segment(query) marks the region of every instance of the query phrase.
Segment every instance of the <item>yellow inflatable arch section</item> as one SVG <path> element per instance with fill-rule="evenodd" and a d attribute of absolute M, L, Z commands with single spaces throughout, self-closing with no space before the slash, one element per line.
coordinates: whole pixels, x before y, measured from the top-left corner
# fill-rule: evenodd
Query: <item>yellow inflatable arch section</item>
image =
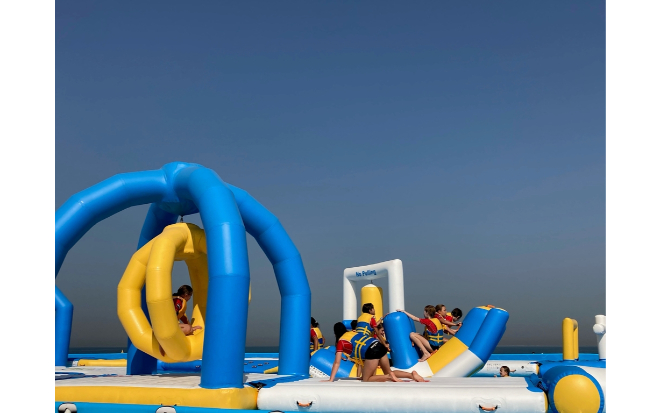
<path fill-rule="evenodd" d="M 204 330 L 204 319 L 207 301 L 208 281 L 208 265 L 205 232 L 196 225 L 188 223 L 178 223 L 166 227 L 162 233 L 145 245 L 133 255 L 118 286 L 117 310 L 120 321 L 133 344 L 140 350 L 160 360 L 167 362 L 179 362 L 196 360 L 202 357 Z M 191 325 L 203 327 L 186 337 L 180 329 L 172 298 L 172 289 L 171 274 L 174 261 L 186 261 L 193 290 L 193 307 Z M 145 284 L 147 305 L 151 320 L 151 326 L 141 306 L 141 291 Z"/>

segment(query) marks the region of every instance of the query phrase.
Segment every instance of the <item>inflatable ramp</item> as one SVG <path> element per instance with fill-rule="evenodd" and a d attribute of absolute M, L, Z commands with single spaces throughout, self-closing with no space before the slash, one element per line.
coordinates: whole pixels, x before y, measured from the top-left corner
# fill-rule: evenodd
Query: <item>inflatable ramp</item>
<path fill-rule="evenodd" d="M 331 383 L 315 378 L 289 383 L 281 383 L 269 388 L 264 388 L 259 391 L 257 402 L 258 409 L 268 411 L 295 411 L 349 413 L 385 412 L 410 413 L 428 412 L 439 413 L 459 413 L 487 411 L 508 412 L 545 413 L 548 407 L 545 392 L 531 385 L 527 378 L 434 378 L 426 383 L 409 382 L 401 383 L 364 383 L 355 379 L 344 379 Z"/>
<path fill-rule="evenodd" d="M 504 309 L 487 307 L 476 307 L 468 312 L 461 327 L 456 334 L 426 361 L 418 362 L 420 355 L 411 344 L 410 333 L 415 331 L 413 321 L 402 313 L 396 312 L 388 314 L 384 319 L 385 332 L 391 348 L 391 359 L 393 370 L 415 371 L 424 377 L 468 377 L 481 370 L 504 334 L 509 315 Z M 314 377 L 329 377 L 334 359 L 334 347 L 328 347 L 313 354 L 310 365 L 310 374 Z M 356 377 L 356 366 L 352 361 L 342 360 L 336 377 Z"/>

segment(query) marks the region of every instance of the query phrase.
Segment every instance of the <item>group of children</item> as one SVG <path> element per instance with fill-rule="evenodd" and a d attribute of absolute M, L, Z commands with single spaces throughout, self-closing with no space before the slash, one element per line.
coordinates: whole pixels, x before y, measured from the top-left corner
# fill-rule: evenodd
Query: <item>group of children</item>
<path fill-rule="evenodd" d="M 362 315 L 351 323 L 352 331 L 348 331 L 345 325 L 339 322 L 334 325 L 334 332 L 336 340 L 336 354 L 329 381 L 333 382 L 344 354 L 358 365 L 357 375 L 362 381 L 381 382 L 391 381 L 400 382 L 405 378 L 420 382 L 427 381 L 416 372 L 392 371 L 387 353 L 391 350 L 386 338 L 382 318 L 376 321 L 374 304 L 368 302 L 362 306 Z M 435 306 L 430 305 L 424 306 L 424 318 L 419 318 L 403 310 L 395 310 L 405 314 L 413 320 L 422 324 L 425 328 L 423 336 L 415 332 L 410 333 L 411 342 L 422 352 L 421 362 L 426 360 L 457 332 L 461 325 L 462 311 L 457 307 L 448 314 L 444 305 L 440 304 Z M 186 315 L 187 303 L 192 297 L 193 291 L 190 285 L 182 285 L 172 297 L 180 328 L 185 335 L 191 335 L 201 326 L 192 326 Z M 310 335 L 310 351 L 314 352 L 324 346 L 324 340 L 318 323 L 312 316 Z M 508 377 L 510 372 L 506 365 L 499 370 L 502 377 Z M 376 371 L 379 365 L 384 374 L 376 376 Z"/>
<path fill-rule="evenodd" d="M 352 331 L 348 331 L 345 325 L 339 322 L 334 325 L 334 332 L 336 340 L 336 354 L 329 381 L 334 381 L 337 372 L 342 358 L 346 356 L 357 364 L 358 368 L 357 375 L 364 381 L 380 382 L 385 381 L 402 381 L 401 378 L 407 378 L 417 381 L 426 381 L 414 370 L 410 373 L 400 371 L 392 372 L 387 354 L 390 350 L 389 344 L 386 339 L 383 323 L 383 319 L 375 320 L 375 309 L 372 303 L 365 303 L 362 308 L 362 315 L 351 323 Z M 456 307 L 449 315 L 444 305 L 440 304 L 436 306 L 427 305 L 424 309 L 424 318 L 419 318 L 403 310 L 396 310 L 404 313 L 413 320 L 425 326 L 425 331 L 423 336 L 413 331 L 410 335 L 411 342 L 421 351 L 422 355 L 419 361 L 425 361 L 447 341 L 451 338 L 462 325 L 459 321 L 462 316 L 462 311 Z M 312 327 L 310 345 L 311 352 L 319 349 L 318 338 L 320 332 L 317 322 L 312 317 Z M 379 365 L 385 375 L 379 376 L 374 375 Z"/>

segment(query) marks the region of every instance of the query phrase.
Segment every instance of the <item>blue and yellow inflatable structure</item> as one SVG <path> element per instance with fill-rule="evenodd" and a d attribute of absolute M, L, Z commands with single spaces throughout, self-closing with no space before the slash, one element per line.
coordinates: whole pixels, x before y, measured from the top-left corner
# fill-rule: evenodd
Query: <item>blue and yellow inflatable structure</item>
<path fill-rule="evenodd" d="M 198 213 L 203 223 L 205 235 L 204 247 L 208 266 L 208 282 L 205 311 L 198 304 L 199 320 L 204 322 L 203 340 L 189 346 L 191 354 L 175 356 L 171 360 L 188 359 L 200 353 L 204 362 L 200 385 L 201 389 L 243 389 L 243 369 L 250 279 L 245 232 L 253 236 L 272 264 L 281 296 L 281 314 L 280 341 L 280 346 L 279 373 L 291 375 L 307 375 L 309 368 L 309 322 L 311 315 L 311 293 L 299 252 L 277 218 L 244 190 L 225 183 L 214 171 L 198 164 L 177 162 L 168 164 L 157 170 L 119 174 L 72 196 L 55 213 L 56 277 L 69 250 L 98 222 L 132 206 L 151 204 L 138 240 L 138 251 L 177 221 L 178 217 Z M 70 341 L 73 305 L 56 286 L 55 292 L 56 326 L 55 365 L 66 366 Z M 140 283 L 132 279 L 131 291 L 124 295 L 125 303 L 131 312 L 126 318 L 137 317 L 141 326 L 149 325 L 149 313 L 162 304 L 164 288 L 159 288 L 159 295 L 150 301 L 150 292 L 135 286 Z M 158 353 L 152 345 L 130 343 L 127 361 L 127 374 L 156 374 Z M 172 332 L 171 325 L 157 327 L 152 334 L 166 336 Z M 197 232 L 187 225 L 178 230 Z M 165 354 L 175 354 L 176 345 Z M 138 302 L 144 317 L 138 315 Z M 196 294 L 197 304 L 204 299 Z M 181 337 L 172 340 L 181 342 Z"/>
<path fill-rule="evenodd" d="M 507 312 L 502 309 L 483 306 L 476 307 L 469 311 L 464 320 L 463 325 L 454 336 L 442 346 L 427 360 L 422 362 L 417 361 L 421 356 L 411 344 L 410 333 L 415 331 L 415 327 L 411 319 L 403 313 L 397 312 L 388 314 L 383 321 L 388 340 L 390 344 L 392 365 L 394 369 L 410 371 L 415 370 L 421 375 L 427 377 L 468 377 L 481 369 L 489 359 L 504 333 L 509 316 Z M 330 347 L 324 350 L 318 351 L 312 356 L 311 364 L 313 368 L 329 376 L 334 359 L 334 347 Z M 358 369 L 351 360 L 341 362 L 339 370 L 336 377 L 355 377 Z"/>

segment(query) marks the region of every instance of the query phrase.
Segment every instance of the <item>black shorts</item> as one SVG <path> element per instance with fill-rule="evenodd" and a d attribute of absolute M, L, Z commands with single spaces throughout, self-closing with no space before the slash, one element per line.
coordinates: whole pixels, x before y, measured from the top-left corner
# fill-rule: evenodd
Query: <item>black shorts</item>
<path fill-rule="evenodd" d="M 432 344 L 430 344 L 430 346 L 434 351 L 439 349 L 440 347 L 441 346 L 436 346 Z"/>
<path fill-rule="evenodd" d="M 387 348 L 383 344 L 379 342 L 375 342 L 366 350 L 364 359 L 367 360 L 379 359 L 387 354 Z"/>

